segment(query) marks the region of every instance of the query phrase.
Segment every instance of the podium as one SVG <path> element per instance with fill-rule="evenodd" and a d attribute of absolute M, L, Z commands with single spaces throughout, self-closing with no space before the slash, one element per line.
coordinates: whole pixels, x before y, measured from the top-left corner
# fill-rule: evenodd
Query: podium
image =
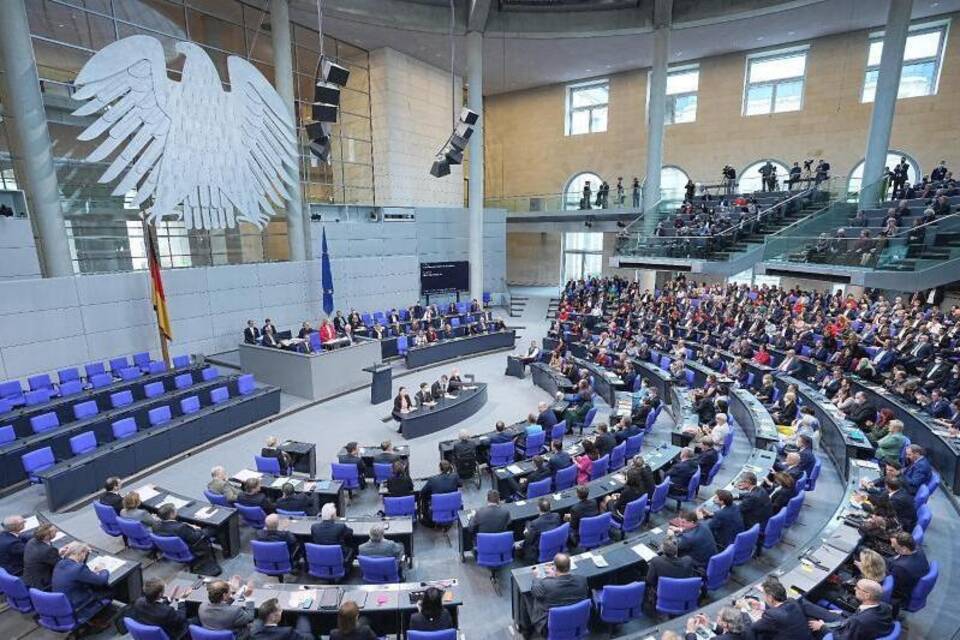
<path fill-rule="evenodd" d="M 507 366 L 505 375 L 522 379 L 525 378 L 525 365 L 522 359 L 519 357 L 508 355 L 507 358 Z"/>
<path fill-rule="evenodd" d="M 363 368 L 363 370 L 372 374 L 371 395 L 371 404 L 378 404 L 392 399 L 392 366 L 384 364 L 377 364 L 372 366 Z"/>

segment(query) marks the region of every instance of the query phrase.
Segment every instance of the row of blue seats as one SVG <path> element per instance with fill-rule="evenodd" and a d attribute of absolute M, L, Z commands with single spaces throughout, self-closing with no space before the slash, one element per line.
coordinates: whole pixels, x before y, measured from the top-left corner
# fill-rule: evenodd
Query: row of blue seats
<path fill-rule="evenodd" d="M 25 454 L 21 458 L 24 470 L 32 483 L 39 483 L 38 473 L 53 466 L 57 463 L 52 447 L 48 446 Z M 70 445 L 73 455 L 83 455 L 96 449 L 99 444 L 93 431 L 87 431 L 70 438 Z M 115 440 L 134 436 L 140 430 L 134 418 L 128 417 L 112 423 L 111 428 Z M 170 422 L 174 417 L 170 405 L 163 405 L 152 409 L 148 413 L 148 427 L 156 427 Z M 182 399 L 179 406 L 181 415 L 186 415 L 199 412 L 201 408 L 199 396 L 193 395 Z M 248 395 L 256 389 L 253 374 L 245 374 L 237 379 L 238 390 L 241 395 Z M 214 405 L 223 403 L 230 399 L 230 393 L 227 385 L 210 390 L 210 399 Z"/>
<path fill-rule="evenodd" d="M 148 352 L 134 354 L 132 363 L 125 357 L 111 359 L 109 373 L 101 362 L 88 363 L 84 367 L 84 375 L 82 379 L 78 368 L 63 369 L 57 372 L 58 383 L 54 382 L 49 374 L 39 374 L 28 378 L 28 390 L 24 390 L 19 380 L 6 381 L 0 384 L 0 415 L 20 406 L 32 406 L 45 403 L 56 397 L 65 397 L 77 394 L 88 388 L 101 388 L 112 384 L 117 380 L 134 380 L 144 375 L 160 373 L 167 370 L 166 365 L 161 361 L 151 360 Z M 173 357 L 172 368 L 176 369 L 188 367 L 191 361 L 189 354 Z"/>
<path fill-rule="evenodd" d="M 56 412 L 48 412 L 30 417 L 30 424 L 32 431 L 36 434 L 42 433 L 61 426 L 61 422 Z M 89 400 L 72 405 L 74 418 L 79 421 L 98 415 L 100 410 L 95 400 Z M 132 391 L 128 389 L 110 395 L 111 408 L 116 409 L 133 404 L 134 400 Z M 153 398 L 166 394 L 167 390 L 162 382 L 156 381 L 142 386 L 145 398 Z M 193 377 L 189 372 L 174 377 L 175 390 L 187 389 L 194 384 Z M 0 446 L 13 441 L 17 438 L 13 425 L 0 426 Z M 216 367 L 206 367 L 201 372 L 201 377 L 204 382 L 214 380 L 220 375 Z"/>

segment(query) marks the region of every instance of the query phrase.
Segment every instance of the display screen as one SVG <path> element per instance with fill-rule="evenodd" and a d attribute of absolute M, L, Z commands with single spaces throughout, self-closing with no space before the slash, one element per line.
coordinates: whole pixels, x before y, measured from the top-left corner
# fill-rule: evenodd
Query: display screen
<path fill-rule="evenodd" d="M 421 295 L 427 295 L 437 293 L 457 291 L 464 291 L 469 289 L 469 263 L 465 261 L 450 262 L 420 263 L 420 273 Z"/>

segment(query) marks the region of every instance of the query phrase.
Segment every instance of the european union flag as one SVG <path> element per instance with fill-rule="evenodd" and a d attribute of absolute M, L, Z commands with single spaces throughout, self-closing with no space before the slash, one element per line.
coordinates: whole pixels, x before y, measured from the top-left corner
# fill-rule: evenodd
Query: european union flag
<path fill-rule="evenodd" d="M 326 233 L 324 227 L 322 239 L 322 278 L 323 300 L 323 310 L 328 315 L 332 314 L 334 310 L 334 301 L 333 296 L 334 292 L 332 272 L 330 262 L 327 243 Z"/>

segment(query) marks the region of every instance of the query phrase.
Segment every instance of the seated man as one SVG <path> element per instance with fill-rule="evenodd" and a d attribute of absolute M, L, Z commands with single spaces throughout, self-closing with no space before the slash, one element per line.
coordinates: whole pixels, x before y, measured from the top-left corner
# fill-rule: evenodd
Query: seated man
<path fill-rule="evenodd" d="M 236 501 L 239 496 L 239 492 L 229 481 L 225 470 L 223 466 L 218 465 L 211 468 L 211 480 L 208 482 L 207 489 L 210 493 L 223 496 L 228 502 L 232 503 Z"/>
<path fill-rule="evenodd" d="M 590 487 L 586 485 L 578 485 L 576 488 L 576 493 L 578 500 L 571 508 L 569 513 L 565 515 L 565 520 L 570 523 L 571 531 L 571 537 L 576 541 L 578 537 L 579 524 L 582 518 L 599 515 L 599 508 L 596 500 L 589 497 L 590 491 Z"/>
<path fill-rule="evenodd" d="M 296 537 L 290 532 L 281 527 L 282 522 L 280 517 L 276 514 L 270 514 L 265 519 L 264 524 L 264 528 L 256 532 L 255 538 L 259 541 L 264 542 L 284 542 L 287 546 L 293 567 L 297 565 L 302 555 L 302 548 Z"/>
<path fill-rule="evenodd" d="M 462 479 L 472 478 L 477 471 L 477 444 L 471 437 L 467 430 L 461 430 L 458 435 L 458 439 L 454 444 L 452 450 L 452 458 L 458 474 Z"/>
<path fill-rule="evenodd" d="M 449 392 L 449 384 L 447 375 L 443 374 L 439 380 L 435 381 L 431 387 L 431 396 L 435 399 L 440 399 L 446 396 Z"/>
<path fill-rule="evenodd" d="M 736 535 L 744 531 L 744 526 L 739 505 L 735 504 L 732 493 L 725 489 L 721 489 L 716 492 L 714 500 L 721 507 L 711 514 L 702 508 L 698 510 L 698 514 L 702 520 L 706 519 L 717 546 L 722 549 L 734 542 Z"/>
<path fill-rule="evenodd" d="M 119 492 L 121 485 L 121 481 L 119 477 L 109 477 L 104 483 L 104 491 L 98 499 L 99 503 L 109 506 L 115 510 L 118 515 L 122 509 L 122 497 Z"/>
<path fill-rule="evenodd" d="M 717 545 L 711 530 L 705 523 L 701 522 L 695 511 L 686 510 L 681 513 L 680 518 L 693 526 L 683 531 L 671 527 L 671 531 L 678 534 L 677 539 L 678 553 L 682 555 L 689 555 L 693 561 L 695 567 L 699 570 L 704 570 L 711 556 L 718 552 Z"/>
<path fill-rule="evenodd" d="M 542 401 L 538 403 L 538 412 L 537 421 L 543 429 L 549 432 L 550 429 L 557 424 L 558 420 L 556 415 L 552 408 L 545 402 Z"/>
<path fill-rule="evenodd" d="M 229 583 L 223 580 L 215 580 L 207 584 L 207 595 L 208 601 L 200 604 L 198 614 L 200 623 L 205 629 L 231 631 L 238 640 L 246 640 L 249 636 L 249 626 L 255 617 L 254 600 L 235 602 L 234 594 L 238 594 L 238 598 L 245 598 L 253 593 L 252 581 L 243 586 L 236 575 Z"/>
<path fill-rule="evenodd" d="M 281 475 L 287 475 L 291 472 L 292 460 L 289 454 L 279 448 L 279 439 L 275 436 L 270 436 L 266 439 L 265 444 L 260 453 L 261 457 L 277 459 L 281 471 Z"/>
<path fill-rule="evenodd" d="M 281 491 L 282 495 L 275 504 L 275 508 L 288 512 L 302 512 L 309 516 L 316 516 L 316 509 L 310 497 L 302 493 L 297 493 L 293 484 L 289 482 L 282 484 Z"/>
<path fill-rule="evenodd" d="M 701 483 L 706 481 L 713 467 L 719 459 L 719 452 L 715 447 L 715 442 L 711 436 L 705 436 L 700 443 L 700 454 L 698 458 L 698 463 L 701 473 Z"/>
<path fill-rule="evenodd" d="M 496 422 L 495 427 L 495 433 L 489 437 L 490 444 L 500 444 L 512 441 L 515 436 L 511 433 L 507 432 L 505 423 L 501 420 Z"/>
<path fill-rule="evenodd" d="M 303 614 L 297 615 L 296 627 L 280 626 L 283 614 L 283 610 L 276 598 L 271 598 L 262 602 L 257 609 L 257 620 L 254 624 L 250 640 L 313 640 L 314 636 L 312 632 L 309 616 Z"/>
<path fill-rule="evenodd" d="M 668 473 L 668 478 L 670 481 L 670 493 L 676 495 L 686 495 L 690 480 L 699 468 L 693 449 L 685 446 L 681 451 L 679 461 L 672 467 Z"/>
<path fill-rule="evenodd" d="M 359 545 L 358 556 L 373 557 L 392 557 L 397 560 L 398 568 L 402 581 L 403 577 L 402 566 L 404 558 L 404 548 L 402 544 L 385 538 L 385 529 L 384 525 L 379 523 L 371 526 L 369 533 L 369 540 Z"/>
<path fill-rule="evenodd" d="M 430 506 L 433 494 L 440 494 L 451 493 L 457 491 L 461 485 L 461 481 L 458 475 L 454 471 L 453 467 L 447 460 L 442 460 L 439 464 L 439 473 L 429 478 L 420 493 L 421 499 L 421 510 L 422 520 L 428 524 L 432 523 L 430 516 Z"/>
<path fill-rule="evenodd" d="M 804 474 L 804 470 L 801 463 L 801 458 L 798 452 L 791 452 L 786 454 L 784 460 L 775 462 L 774 467 L 774 471 L 781 471 L 788 474 L 796 484 Z M 770 474 L 763 484 L 768 484 L 773 475 Z"/>
<path fill-rule="evenodd" d="M 555 556 L 553 561 L 554 571 L 553 576 L 536 571 L 531 590 L 530 615 L 531 623 L 535 632 L 542 636 L 546 636 L 546 628 L 549 610 L 554 607 L 569 605 L 591 598 L 587 579 L 583 576 L 571 574 L 571 560 L 567 554 L 560 553 Z"/>
<path fill-rule="evenodd" d="M 352 441 L 345 444 L 344 453 L 337 458 L 340 464 L 354 464 L 357 468 L 360 487 L 361 490 L 366 488 L 366 465 L 360 454 L 358 442 Z"/>
<path fill-rule="evenodd" d="M 756 475 L 752 472 L 748 471 L 741 474 L 736 485 L 741 492 L 739 495 L 741 515 L 745 531 L 749 529 L 755 524 L 759 524 L 761 531 L 765 526 L 772 513 L 772 505 L 769 494 L 762 488 L 758 486 Z"/>
<path fill-rule="evenodd" d="M 696 575 L 692 558 L 688 556 L 678 557 L 678 545 L 675 537 L 667 536 L 660 545 L 660 555 L 650 559 L 645 580 L 647 587 L 646 592 L 648 598 L 653 602 L 656 598 L 659 578 L 663 577 L 672 578 L 689 578 Z"/>
<path fill-rule="evenodd" d="M 390 440 L 386 440 L 380 443 L 380 451 L 373 459 L 374 462 L 383 464 L 387 463 L 391 464 L 397 460 L 402 459 L 402 456 L 396 453 Z"/>
<path fill-rule="evenodd" d="M 562 441 L 556 440 L 551 443 L 551 453 L 548 462 L 551 469 L 554 473 L 570 466 L 574 463 L 570 455 L 564 450 Z"/>
<path fill-rule="evenodd" d="M 608 455 L 612 452 L 613 448 L 617 446 L 617 442 L 616 438 L 609 430 L 607 423 L 602 422 L 596 425 L 596 433 L 594 438 L 594 442 L 600 456 Z"/>
<path fill-rule="evenodd" d="M 345 524 L 337 520 L 336 504 L 332 503 L 325 503 L 321 509 L 320 521 L 315 523 L 311 527 L 311 539 L 314 544 L 323 545 L 339 545 L 342 551 L 345 565 L 349 564 L 354 556 L 354 549 L 350 544 L 353 534 L 353 530 Z"/>
<path fill-rule="evenodd" d="M 538 516 L 527 523 L 523 533 L 522 555 L 527 562 L 536 562 L 539 556 L 539 546 L 541 534 L 561 526 L 562 520 L 559 514 L 551 511 L 551 505 L 549 497 L 541 497 L 538 501 Z"/>
<path fill-rule="evenodd" d="M 2 532 L 0 532 L 0 566 L 13 576 L 20 576 L 23 572 L 25 546 L 31 536 L 24 533 L 25 519 L 18 515 L 11 515 L 2 520 Z"/>
<path fill-rule="evenodd" d="M 900 608 L 907 604 L 910 600 L 912 592 L 921 578 L 929 572 L 929 563 L 923 550 L 919 548 L 909 532 L 902 531 L 891 538 L 890 543 L 897 555 L 887 559 L 887 573 L 894 578 L 894 586 L 891 601 L 894 617 L 898 617 Z"/>
<path fill-rule="evenodd" d="M 179 600 L 180 591 L 176 589 L 172 595 L 172 602 L 164 596 L 165 586 L 162 580 L 154 578 L 148 580 L 144 583 L 142 595 L 135 600 L 130 606 L 125 609 L 123 616 L 131 618 L 141 624 L 160 627 L 171 640 L 176 640 L 186 637 L 188 630 L 188 623 L 185 602 Z"/>
<path fill-rule="evenodd" d="M 87 545 L 77 541 L 67 544 L 61 551 L 61 559 L 55 567 L 52 576 L 51 591 L 64 594 L 69 601 L 78 619 L 90 619 L 110 603 L 108 584 L 110 575 L 106 569 L 94 571 L 86 566 L 92 549 Z"/>
<path fill-rule="evenodd" d="M 243 491 L 235 503 L 246 506 L 253 506 L 260 507 L 266 515 L 275 512 L 275 507 L 266 495 L 262 490 L 260 478 L 256 477 L 246 479 L 243 483 Z"/>
<path fill-rule="evenodd" d="M 642 422 L 633 420 L 631 416 L 624 415 L 620 420 L 615 430 L 614 435 L 618 444 L 626 441 L 631 437 L 642 434 L 644 430 Z M 647 408 L 649 411 L 649 404 Z"/>
<path fill-rule="evenodd" d="M 916 444 L 912 444 L 907 447 L 905 455 L 906 466 L 902 471 L 902 475 L 907 489 L 912 495 L 916 494 L 920 486 L 928 484 L 932 477 L 932 469 L 929 461 L 925 455 L 925 449 L 921 446 Z"/>
<path fill-rule="evenodd" d="M 510 521 L 510 512 L 500 504 L 500 493 L 496 490 L 490 490 L 487 494 L 487 504 L 476 511 L 468 523 L 468 529 L 472 534 L 483 533 L 501 533 L 507 531 Z"/>
<path fill-rule="evenodd" d="M 825 608 L 821 613 L 821 617 L 808 622 L 810 629 L 815 632 L 825 632 L 830 630 L 836 640 L 869 640 L 888 636 L 894 629 L 892 606 L 882 601 L 882 586 L 873 580 L 861 579 L 856 582 L 854 595 L 861 604 L 855 612 L 844 618 Z M 806 607 L 808 615 L 817 611 L 812 607 Z"/>
<path fill-rule="evenodd" d="M 177 521 L 177 511 L 173 504 L 165 503 L 157 510 L 160 521 L 153 529 L 153 533 L 160 536 L 181 538 L 196 558 L 190 569 L 197 573 L 215 576 L 220 574 L 222 570 L 216 561 L 215 552 L 208 539 L 200 529 L 185 523 Z"/>
<path fill-rule="evenodd" d="M 53 546 L 52 542 L 58 531 L 54 525 L 46 523 L 40 525 L 33 533 L 33 537 L 27 542 L 23 556 L 23 582 L 27 587 L 45 591 L 50 589 L 53 570 L 61 559 L 58 550 Z"/>
<path fill-rule="evenodd" d="M 788 598 L 784 585 L 774 576 L 770 574 L 763 582 L 761 586 L 765 607 L 759 620 L 753 623 L 751 627 L 755 640 L 776 640 L 780 638 L 787 638 L 793 640 L 806 640 L 812 638 L 809 627 L 806 610 L 807 605 L 804 601 Z"/>

